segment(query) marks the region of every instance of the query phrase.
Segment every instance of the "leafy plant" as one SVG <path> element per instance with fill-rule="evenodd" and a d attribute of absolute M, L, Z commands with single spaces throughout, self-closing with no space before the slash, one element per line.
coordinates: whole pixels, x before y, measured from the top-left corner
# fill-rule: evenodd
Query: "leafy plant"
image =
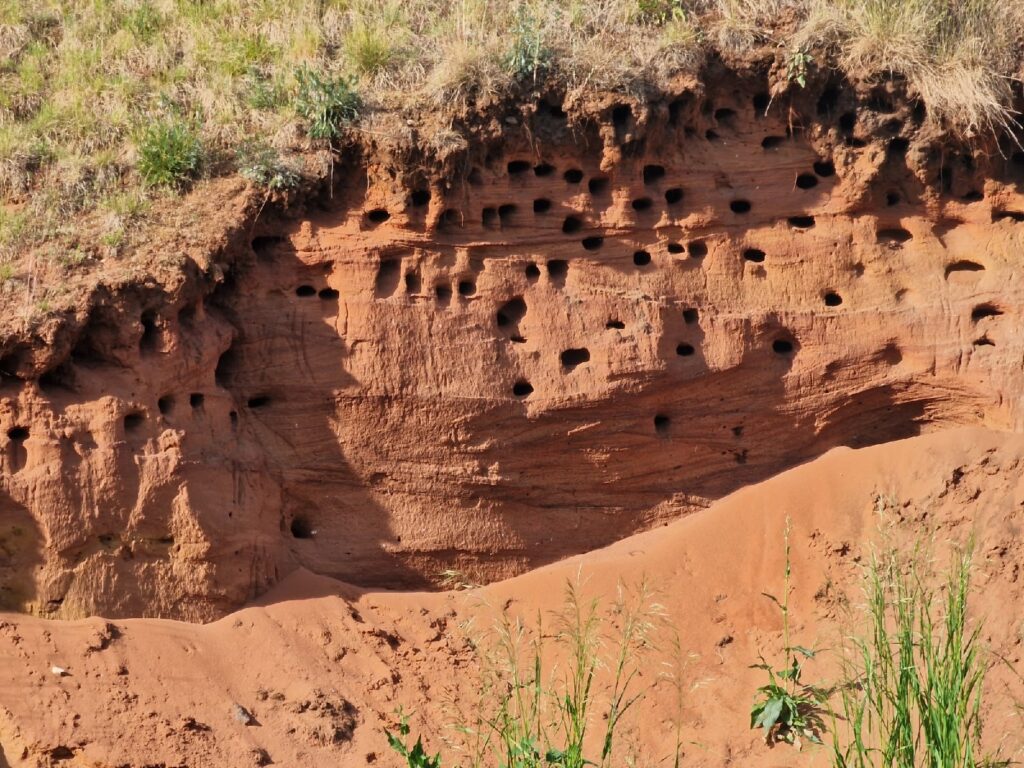
<path fill-rule="evenodd" d="M 203 160 L 203 145 L 193 126 L 181 118 L 173 117 L 159 119 L 147 125 L 138 140 L 138 169 L 146 184 L 180 189 L 186 186 L 198 175 Z"/>
<path fill-rule="evenodd" d="M 544 42 L 539 22 L 525 3 L 520 3 L 516 9 L 514 21 L 511 31 L 511 46 L 506 58 L 506 69 L 519 79 L 532 78 L 535 82 L 538 77 L 550 64 L 552 54 Z"/>
<path fill-rule="evenodd" d="M 805 88 L 807 84 L 808 67 L 813 61 L 812 55 L 802 49 L 797 49 L 790 53 L 787 63 L 787 79 L 791 82 L 796 82 L 801 88 Z"/>
<path fill-rule="evenodd" d="M 357 118 L 360 101 L 352 78 L 344 77 L 329 77 L 304 65 L 296 70 L 295 75 L 298 85 L 295 105 L 297 113 L 307 122 L 309 137 L 316 139 L 332 139 L 340 135 L 340 126 Z"/>
<path fill-rule="evenodd" d="M 820 744 L 824 725 L 823 716 L 827 693 L 822 689 L 802 682 L 803 662 L 816 657 L 816 650 L 791 644 L 789 624 L 789 600 L 791 593 L 791 523 L 787 520 L 785 532 L 785 574 L 782 600 L 768 593 L 761 593 L 774 602 L 781 612 L 783 627 L 783 647 L 784 665 L 776 669 L 760 654 L 760 663 L 751 667 L 767 672 L 768 683 L 758 688 L 750 715 L 750 728 L 763 728 L 766 743 L 770 745 L 782 742 L 800 747 L 803 739 Z"/>
<path fill-rule="evenodd" d="M 293 164 L 283 161 L 275 149 L 261 142 L 249 142 L 240 146 L 236 153 L 236 163 L 241 175 L 259 186 L 271 191 L 290 189 L 297 187 L 301 179 L 299 171 Z"/>
<path fill-rule="evenodd" d="M 399 714 L 398 736 L 385 729 L 385 733 L 391 749 L 405 759 L 407 768 L 441 768 L 441 761 L 439 752 L 431 758 L 426 752 L 422 744 L 422 740 L 420 736 L 411 748 L 407 746 L 407 738 L 410 732 L 407 716 L 400 709 Z"/>

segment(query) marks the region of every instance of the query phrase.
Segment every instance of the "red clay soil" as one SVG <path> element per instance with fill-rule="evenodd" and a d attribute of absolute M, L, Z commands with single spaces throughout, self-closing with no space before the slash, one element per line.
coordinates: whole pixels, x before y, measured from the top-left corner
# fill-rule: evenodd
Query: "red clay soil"
<path fill-rule="evenodd" d="M 473 710 L 479 678 L 463 625 L 471 617 L 484 628 L 502 607 L 532 623 L 537 611 L 557 610 L 566 581 L 581 579 L 584 595 L 613 599 L 617 583 L 648 580 L 680 636 L 686 663 L 682 726 L 685 766 L 805 766 L 829 764 L 826 748 L 768 747 L 748 726 L 748 708 L 762 673 L 748 668 L 761 652 L 774 659 L 781 645 L 779 614 L 761 591 L 782 592 L 784 521 L 792 520 L 794 642 L 831 650 L 856 623 L 860 569 L 873 542 L 932 539 L 939 564 L 949 543 L 977 539 L 973 616 L 984 621 L 984 645 L 1018 668 L 1021 662 L 1022 547 L 1019 532 L 1024 500 L 1024 437 L 967 427 L 860 450 L 839 448 L 808 464 L 729 496 L 702 513 L 510 580 L 460 592 L 424 593 L 364 592 L 306 571 L 295 572 L 254 606 L 204 626 L 161 620 L 83 620 L 59 623 L 11 614 L 0 625 L 0 765 L 25 766 L 301 766 L 399 765 L 384 743 L 382 727 L 393 725 L 396 706 L 412 711 L 412 730 L 444 753 L 444 766 L 458 765 L 462 756 L 445 746 L 457 707 Z M 674 657 L 664 645 L 646 664 L 640 680 L 648 695 L 627 723 L 621 758 L 633 751 L 644 765 L 663 765 L 673 752 L 676 690 L 660 673 Z M 1015 704 L 1024 693 L 1020 677 L 998 664 L 991 672 L 986 703 L 985 742 L 1013 760 L 1024 756 L 1024 738 Z M 828 650 L 806 672 L 813 683 L 835 683 L 834 653 Z M 68 670 L 64 677 L 50 672 L 55 665 Z"/>

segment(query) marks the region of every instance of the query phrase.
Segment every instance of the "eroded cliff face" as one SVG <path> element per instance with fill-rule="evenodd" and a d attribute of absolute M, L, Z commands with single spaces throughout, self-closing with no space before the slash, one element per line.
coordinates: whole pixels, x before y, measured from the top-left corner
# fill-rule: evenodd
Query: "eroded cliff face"
<path fill-rule="evenodd" d="M 965 423 L 1020 430 L 1024 341 L 1017 327 L 1024 289 L 1017 264 L 1024 247 L 1023 157 L 945 150 L 918 133 L 919 114 L 881 94 L 863 102 L 828 88 L 803 120 L 753 90 L 739 87 L 658 105 L 641 114 L 624 104 L 609 104 L 604 122 L 575 133 L 560 110 L 542 102 L 528 135 L 472 154 L 460 176 L 397 182 L 372 161 L 338 167 L 332 194 L 301 210 L 264 210 L 248 244 L 205 278 L 110 295 L 46 373 L 4 377 L 0 397 L 3 474 L 0 496 L 0 605 L 62 618 L 90 613 L 210 619 L 244 602 L 299 566 L 364 586 L 422 586 L 455 569 L 472 579 L 494 579 L 595 547 L 705 506 L 709 501 L 841 445 L 863 446 Z"/>

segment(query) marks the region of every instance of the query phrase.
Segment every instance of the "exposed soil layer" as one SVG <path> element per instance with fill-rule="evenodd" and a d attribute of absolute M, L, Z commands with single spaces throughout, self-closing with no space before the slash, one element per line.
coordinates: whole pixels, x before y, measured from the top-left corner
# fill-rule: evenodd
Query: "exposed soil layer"
<path fill-rule="evenodd" d="M 829 764 L 827 748 L 766 747 L 760 735 L 747 728 L 751 696 L 764 677 L 748 667 L 760 654 L 775 660 L 782 644 L 779 613 L 762 592 L 781 593 L 784 567 L 783 532 L 788 516 L 793 528 L 793 642 L 824 651 L 806 666 L 805 681 L 826 686 L 837 681 L 838 633 L 857 629 L 861 568 L 873 542 L 932 542 L 937 563 L 944 564 L 947 542 L 976 538 L 974 618 L 984 618 L 984 647 L 1019 670 L 1022 659 L 1020 612 L 1024 551 L 1019 533 L 1024 500 L 1024 437 L 968 427 L 860 450 L 836 449 L 817 460 L 730 496 L 700 514 L 502 583 L 458 593 L 366 593 L 305 571 L 295 572 L 256 605 L 207 626 L 151 620 L 49 622 L 35 617 L 5 616 L 0 622 L 0 765 L 25 766 L 312 766 L 398 765 L 382 735 L 400 704 L 413 713 L 411 729 L 454 766 L 463 758 L 443 742 L 454 735 L 451 726 L 478 706 L 479 678 L 468 640 L 487 626 L 500 607 L 532 624 L 539 611 L 558 608 L 566 582 L 582 578 L 582 596 L 612 600 L 619 580 L 631 585 L 646 577 L 681 639 L 684 695 L 681 713 L 676 709 L 676 688 L 663 674 L 674 655 L 667 644 L 644 664 L 638 684 L 648 695 L 625 720 L 617 755 L 638 755 L 640 764 L 672 764 L 676 722 L 681 723 L 685 766 L 821 766 Z M 1024 756 L 1024 738 L 1014 703 L 1024 695 L 1023 679 L 1001 662 L 990 670 L 985 707 L 985 744 L 1013 762 Z M 607 690 L 603 671 L 594 690 Z"/>
<path fill-rule="evenodd" d="M 713 500 L 840 446 L 867 446 L 959 425 L 1021 428 L 1020 253 L 1024 244 L 1024 157 L 945 149 L 920 131 L 921 114 L 884 94 L 861 99 L 827 88 L 802 118 L 775 105 L 750 84 L 726 78 L 706 98 L 684 97 L 637 114 L 628 105 L 608 103 L 607 120 L 575 133 L 555 110 L 536 114 L 531 136 L 467 152 L 461 170 L 393 178 L 372 154 L 336 166 L 330 194 L 286 211 L 269 205 L 254 222 L 250 196 L 230 198 L 231 226 L 206 258 L 94 298 L 77 320 L 54 328 L 48 344 L 8 340 L 0 369 L 0 606 L 57 618 L 94 614 L 210 620 L 238 607 L 300 567 L 362 586 L 424 588 L 452 568 L 477 581 L 504 578 L 706 507 Z"/>

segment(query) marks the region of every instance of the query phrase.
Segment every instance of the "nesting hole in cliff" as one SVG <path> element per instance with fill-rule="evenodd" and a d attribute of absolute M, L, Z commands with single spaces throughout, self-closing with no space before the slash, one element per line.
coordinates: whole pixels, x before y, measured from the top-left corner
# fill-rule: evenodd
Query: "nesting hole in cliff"
<path fill-rule="evenodd" d="M 157 402 L 159 412 L 163 415 L 168 415 L 174 410 L 175 398 L 171 395 L 166 395 L 159 398 Z"/>
<path fill-rule="evenodd" d="M 634 199 L 631 204 L 633 209 L 639 212 L 647 211 L 653 207 L 653 200 L 648 197 Z"/>
<path fill-rule="evenodd" d="M 790 226 L 796 229 L 809 229 L 815 227 L 815 216 L 803 215 L 799 216 L 788 217 L 788 222 Z"/>
<path fill-rule="evenodd" d="M 507 170 L 509 175 L 519 175 L 529 171 L 532 165 L 529 161 L 523 160 L 514 160 L 507 163 Z"/>
<path fill-rule="evenodd" d="M 463 217 L 460 211 L 454 208 L 448 208 L 443 211 L 440 220 L 440 225 L 442 229 L 448 229 L 453 227 L 457 227 L 461 228 L 463 225 Z"/>
<path fill-rule="evenodd" d="M 125 431 L 130 433 L 138 430 L 143 424 L 145 420 L 144 414 L 140 412 L 129 412 L 124 416 L 123 423 Z"/>
<path fill-rule="evenodd" d="M 590 251 L 595 251 L 600 249 L 604 243 L 604 238 L 600 236 L 590 236 L 583 239 L 581 243 L 584 249 Z"/>
<path fill-rule="evenodd" d="M 977 347 L 984 346 L 995 346 L 995 342 L 990 339 L 986 334 L 978 338 L 973 341 L 973 345 Z"/>
<path fill-rule="evenodd" d="M 304 517 L 295 517 L 291 522 L 290 527 L 290 531 L 293 538 L 300 539 L 312 539 L 315 535 L 315 530 L 309 520 Z"/>
<path fill-rule="evenodd" d="M 460 280 L 457 287 L 460 296 L 467 297 L 472 296 L 476 293 L 477 289 L 475 282 L 468 280 Z"/>
<path fill-rule="evenodd" d="M 160 333 L 156 321 L 155 313 L 148 311 L 141 316 L 140 322 L 143 328 L 139 344 L 141 353 L 152 353 L 158 349 L 160 337 Z"/>
<path fill-rule="evenodd" d="M 714 130 L 709 128 L 705 132 L 705 137 L 707 141 L 712 142 L 717 141 L 720 137 L 718 133 Z"/>
<path fill-rule="evenodd" d="M 642 175 L 644 184 L 648 185 L 652 185 L 657 183 L 665 176 L 666 172 L 663 166 L 655 164 L 644 165 Z"/>
<path fill-rule="evenodd" d="M 331 288 L 323 288 L 318 293 L 319 298 L 324 301 L 337 301 L 340 295 L 338 290 Z"/>
<path fill-rule="evenodd" d="M 515 397 L 520 398 L 524 398 L 530 395 L 535 390 L 528 381 L 521 380 L 514 383 L 512 390 Z"/>
<path fill-rule="evenodd" d="M 386 209 L 378 208 L 379 209 L 374 209 L 367 212 L 366 217 L 369 222 L 373 224 L 379 224 L 385 222 L 390 218 L 390 214 Z"/>
<path fill-rule="evenodd" d="M 725 125 L 730 125 L 736 116 L 736 110 L 729 108 L 723 107 L 715 110 L 714 117 L 716 121 Z"/>
<path fill-rule="evenodd" d="M 733 213 L 740 214 L 745 214 L 751 211 L 752 205 L 748 200 L 742 199 L 738 199 L 730 202 L 730 209 Z"/>
<path fill-rule="evenodd" d="M 413 207 L 422 207 L 428 205 L 431 198 L 431 194 L 429 190 L 414 190 L 410 196 L 410 201 Z"/>
<path fill-rule="evenodd" d="M 238 361 L 236 350 L 232 346 L 220 355 L 215 370 L 215 380 L 218 385 L 222 387 L 227 387 L 237 368 Z"/>
<path fill-rule="evenodd" d="M 633 255 L 633 262 L 636 266 L 641 267 L 649 265 L 651 262 L 651 254 L 645 250 L 638 250 Z"/>
<path fill-rule="evenodd" d="M 418 272 L 414 271 L 408 271 L 405 275 L 405 281 L 406 293 L 411 295 L 415 294 L 419 294 L 422 288 L 422 281 Z"/>
<path fill-rule="evenodd" d="M 991 303 L 983 303 L 973 308 L 971 316 L 972 321 L 977 322 L 985 318 L 999 316 L 1003 314 L 1003 311 Z"/>
<path fill-rule="evenodd" d="M 669 416 L 662 414 L 656 414 L 653 420 L 655 430 L 658 435 L 667 435 L 671 424 L 671 420 Z"/>
<path fill-rule="evenodd" d="M 554 173 L 556 169 L 553 165 L 546 163 L 542 163 L 534 166 L 534 172 L 537 177 L 546 177 Z"/>
<path fill-rule="evenodd" d="M 549 276 L 556 285 L 561 285 L 564 281 L 568 272 L 568 261 L 557 259 L 555 260 L 549 260 L 546 265 Z"/>
<path fill-rule="evenodd" d="M 535 283 L 539 278 L 541 273 L 540 269 L 536 264 L 531 262 L 524 268 L 524 273 L 529 283 Z"/>
<path fill-rule="evenodd" d="M 897 245 L 905 243 L 912 239 L 912 235 L 908 230 L 901 228 L 884 228 L 877 231 L 877 242 L 884 244 Z"/>
<path fill-rule="evenodd" d="M 693 356 L 695 352 L 695 348 L 691 344 L 687 343 L 679 343 L 676 348 L 676 353 L 678 356 L 685 357 Z"/>
<path fill-rule="evenodd" d="M 582 220 L 577 217 L 569 216 L 563 222 L 562 229 L 563 233 L 568 234 L 576 233 L 582 228 L 583 224 Z"/>
<path fill-rule="evenodd" d="M 818 177 L 812 173 L 802 173 L 797 176 L 795 184 L 798 188 L 806 190 L 816 187 L 818 183 Z"/>
<path fill-rule="evenodd" d="M 685 323 L 690 325 L 698 323 L 699 319 L 699 311 L 695 308 L 687 308 L 682 312 L 683 319 Z"/>
<path fill-rule="evenodd" d="M 893 157 L 901 157 L 905 155 L 909 149 L 910 143 L 908 139 L 903 137 L 895 137 L 889 141 L 887 148 L 887 153 Z"/>
<path fill-rule="evenodd" d="M 189 397 L 189 405 L 195 410 L 203 408 L 205 401 L 205 397 L 203 393 L 191 393 Z"/>
<path fill-rule="evenodd" d="M 452 297 L 452 291 L 450 286 L 446 284 L 439 284 L 435 286 L 435 296 L 439 304 L 446 307 L 449 304 Z"/>
<path fill-rule="evenodd" d="M 606 322 L 606 329 L 611 330 L 622 330 L 625 328 L 625 324 L 620 320 L 615 319 L 611 319 Z"/>
<path fill-rule="evenodd" d="M 257 256 L 261 258 L 267 257 L 276 247 L 284 242 L 285 238 L 278 236 L 258 236 L 253 238 L 250 244 L 252 249 Z"/>
<path fill-rule="evenodd" d="M 772 341 L 772 349 L 775 354 L 782 356 L 790 356 L 794 351 L 794 342 L 788 338 L 778 338 Z"/>
<path fill-rule="evenodd" d="M 842 297 L 837 293 L 833 291 L 824 293 L 823 300 L 826 306 L 833 307 L 840 306 L 843 302 Z"/>
<path fill-rule="evenodd" d="M 945 269 L 945 277 L 948 279 L 952 274 L 957 273 L 977 272 L 986 270 L 983 264 L 967 259 L 953 262 L 947 265 Z"/>
<path fill-rule="evenodd" d="M 543 198 L 533 200 L 533 211 L 538 214 L 548 212 L 552 206 L 551 200 Z"/>
<path fill-rule="evenodd" d="M 527 307 L 526 303 L 522 297 L 517 296 L 503 304 L 496 312 L 496 324 L 500 327 L 505 327 L 516 324 L 524 318 L 527 312 Z"/>
<path fill-rule="evenodd" d="M 517 206 L 513 204 L 503 204 L 498 209 L 498 214 L 499 220 L 502 225 L 507 225 L 511 223 L 513 216 L 517 209 Z"/>
<path fill-rule="evenodd" d="M 766 255 L 764 251 L 756 248 L 748 248 L 743 251 L 743 258 L 749 262 L 760 263 L 764 262 Z"/>
<path fill-rule="evenodd" d="M 498 225 L 498 214 L 496 209 L 492 207 L 485 207 L 482 211 L 481 218 L 483 226 L 487 228 L 496 228 Z"/>
<path fill-rule="evenodd" d="M 683 190 L 677 187 L 675 188 L 671 188 L 666 191 L 664 196 L 667 204 L 672 205 L 678 204 L 683 200 L 684 194 Z"/>
<path fill-rule="evenodd" d="M 299 286 L 295 290 L 295 295 L 298 297 L 305 298 L 315 296 L 317 292 L 316 288 L 311 285 L 304 284 Z"/>
<path fill-rule="evenodd" d="M 890 190 L 886 195 L 886 205 L 890 207 L 898 205 L 901 201 L 901 196 L 898 191 Z"/>
<path fill-rule="evenodd" d="M 247 400 L 247 407 L 251 409 L 260 409 L 268 406 L 271 402 L 270 395 L 262 394 L 251 397 Z"/>
<path fill-rule="evenodd" d="M 589 180 L 588 185 L 588 190 L 593 195 L 598 196 L 608 191 L 610 183 L 610 180 L 606 177 L 594 177 Z"/>
<path fill-rule="evenodd" d="M 401 269 L 400 260 L 391 258 L 382 260 L 379 265 L 375 281 L 375 295 L 379 298 L 385 298 L 394 294 L 398 287 L 398 283 Z"/>
<path fill-rule="evenodd" d="M 667 243 L 666 248 L 669 254 L 676 255 L 683 254 L 686 250 L 683 245 L 677 242 L 671 241 Z"/>
<path fill-rule="evenodd" d="M 984 194 L 979 190 L 970 190 L 963 195 L 962 198 L 965 202 L 979 202 L 984 200 Z"/>
<path fill-rule="evenodd" d="M 689 255 L 693 258 L 698 259 L 702 258 L 707 255 L 708 251 L 707 244 L 702 240 L 694 240 L 689 243 L 687 247 Z"/>
<path fill-rule="evenodd" d="M 997 222 L 1005 220 L 1010 220 L 1014 222 L 1024 222 L 1024 212 L 1018 211 L 1002 210 L 998 210 L 992 212 L 992 221 Z"/>
<path fill-rule="evenodd" d="M 16 472 L 23 468 L 27 462 L 27 450 L 24 444 L 29 436 L 29 428 L 22 426 L 15 426 L 8 429 L 7 434 L 10 441 L 7 448 L 8 461 L 11 467 L 12 471 Z"/>
<path fill-rule="evenodd" d="M 579 169 L 568 169 L 563 173 L 563 178 L 567 183 L 574 184 L 580 183 L 584 177 L 583 171 Z"/>
<path fill-rule="evenodd" d="M 621 104 L 614 107 L 612 111 L 612 121 L 617 135 L 621 136 L 627 132 L 632 118 L 632 111 L 629 105 Z"/>
<path fill-rule="evenodd" d="M 561 364 L 567 371 L 571 371 L 580 365 L 590 360 L 590 354 L 588 349 L 584 348 L 574 348 L 565 350 L 561 353 L 560 358 Z"/>
<path fill-rule="evenodd" d="M 787 139 L 782 136 L 771 135 L 763 138 L 761 144 L 762 148 L 766 150 L 773 150 L 778 148 Z"/>
<path fill-rule="evenodd" d="M 833 162 L 825 160 L 821 160 L 814 162 L 813 167 L 814 173 L 823 178 L 828 178 L 833 176 L 836 172 L 835 167 Z"/>
<path fill-rule="evenodd" d="M 14 442 L 24 442 L 29 437 L 30 433 L 29 428 L 22 426 L 15 426 L 8 429 L 7 435 L 10 440 Z"/>

